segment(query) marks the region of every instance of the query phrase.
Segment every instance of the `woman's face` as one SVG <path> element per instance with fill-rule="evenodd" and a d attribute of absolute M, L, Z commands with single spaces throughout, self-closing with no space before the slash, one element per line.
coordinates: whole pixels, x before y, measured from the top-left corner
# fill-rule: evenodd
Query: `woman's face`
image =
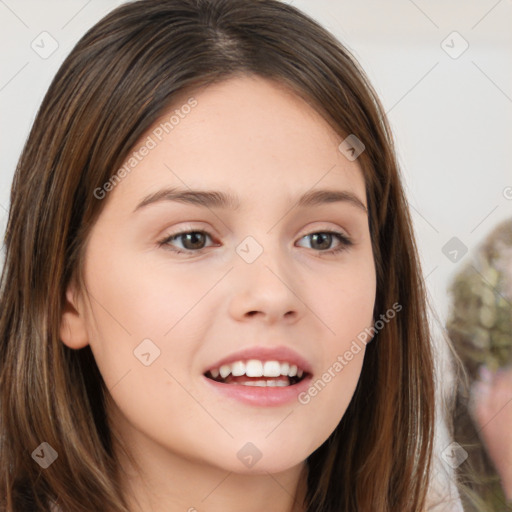
<path fill-rule="evenodd" d="M 331 434 L 344 414 L 359 380 L 365 349 L 356 337 L 373 323 L 376 280 L 366 208 L 365 183 L 357 160 L 347 158 L 338 147 L 342 140 L 307 103 L 272 82 L 256 77 L 241 77 L 206 87 L 174 107 L 140 140 L 120 173 L 96 193 L 106 202 L 88 242 L 85 255 L 85 297 L 67 293 L 77 312 L 64 314 L 62 341 L 76 349 L 89 343 L 116 408 L 110 411 L 133 452 L 142 454 L 142 446 L 157 448 L 159 452 L 236 472 L 279 472 L 303 462 Z M 323 189 L 340 195 L 313 195 Z"/>

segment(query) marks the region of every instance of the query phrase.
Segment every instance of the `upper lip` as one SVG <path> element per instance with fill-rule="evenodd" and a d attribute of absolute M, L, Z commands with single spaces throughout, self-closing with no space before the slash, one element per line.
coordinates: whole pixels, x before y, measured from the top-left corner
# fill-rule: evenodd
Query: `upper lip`
<path fill-rule="evenodd" d="M 230 364 L 239 361 L 244 361 L 253 359 L 263 361 L 270 361 L 275 360 L 281 362 L 287 362 L 295 365 L 306 373 L 312 373 L 311 366 L 308 361 L 292 349 L 284 346 L 270 347 L 265 347 L 260 346 L 256 347 L 250 347 L 233 353 L 211 365 L 206 368 L 204 374 L 213 369 L 217 369 L 224 365 Z"/>

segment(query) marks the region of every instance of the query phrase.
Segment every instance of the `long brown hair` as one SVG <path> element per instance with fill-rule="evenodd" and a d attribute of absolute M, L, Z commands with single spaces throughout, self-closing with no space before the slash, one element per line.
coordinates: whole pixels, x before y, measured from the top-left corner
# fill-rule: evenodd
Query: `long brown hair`
<path fill-rule="evenodd" d="M 434 422 L 434 376 L 425 291 L 407 201 L 404 194 L 390 130 L 381 103 L 355 59 L 336 38 L 300 10 L 276 0 L 140 0 L 122 5 L 103 18 L 82 37 L 61 66 L 43 101 L 19 161 L 14 178 L 6 237 L 6 257 L 1 284 L 0 353 L 0 434 L 0 511 L 47 511 L 52 500 L 66 511 L 128 511 L 120 490 L 105 409 L 106 389 L 89 347 L 71 351 L 58 338 L 66 287 L 72 278 L 79 278 L 87 237 L 104 204 L 94 193 L 119 169 L 135 143 L 178 98 L 197 87 L 242 74 L 254 74 L 284 83 L 318 110 L 341 138 L 354 133 L 366 147 L 358 159 L 365 177 L 370 229 L 377 276 L 375 319 L 398 303 L 403 309 L 376 335 L 367 348 L 359 384 L 345 415 L 331 436 L 308 459 L 306 512 L 419 512 L 424 510 L 431 463 Z M 45 470 L 35 463 L 30 454 L 44 441 L 58 452 L 58 459 Z"/>

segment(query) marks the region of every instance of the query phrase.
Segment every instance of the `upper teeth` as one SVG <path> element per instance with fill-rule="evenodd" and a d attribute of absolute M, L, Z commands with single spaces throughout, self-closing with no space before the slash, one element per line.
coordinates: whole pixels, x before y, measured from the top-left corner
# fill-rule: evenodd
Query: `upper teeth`
<path fill-rule="evenodd" d="M 290 377 L 296 376 L 300 379 L 303 375 L 303 370 L 298 368 L 296 365 L 285 362 L 281 363 L 277 361 L 273 360 L 263 362 L 259 360 L 248 360 L 247 362 L 241 361 L 237 361 L 230 364 L 222 365 L 219 369 L 215 368 L 209 371 L 214 379 L 220 375 L 223 379 L 232 374 L 233 377 L 245 375 L 248 377 L 278 377 L 282 375 Z"/>

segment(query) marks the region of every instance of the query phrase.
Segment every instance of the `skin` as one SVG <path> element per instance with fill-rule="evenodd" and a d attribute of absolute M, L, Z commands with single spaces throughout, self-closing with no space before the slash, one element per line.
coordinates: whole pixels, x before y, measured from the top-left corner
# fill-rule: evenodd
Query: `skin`
<path fill-rule="evenodd" d="M 482 439 L 493 462 L 500 476 L 503 489 L 508 502 L 512 502 L 512 440 L 510 429 L 512 422 L 512 367 L 503 368 L 494 373 L 484 367 L 480 373 L 480 379 L 473 384 L 472 395 L 473 399 L 472 414 L 477 426 L 479 435 Z"/>
<path fill-rule="evenodd" d="M 87 291 L 70 284 L 61 329 L 62 342 L 75 349 L 90 345 L 112 400 L 108 410 L 114 429 L 138 465 L 137 469 L 117 446 L 123 472 L 122 482 L 133 511 L 239 511 L 251 511 L 301 512 L 297 499 L 304 490 L 305 459 L 328 438 L 344 414 L 359 380 L 365 347 L 306 406 L 296 401 L 278 408 L 249 405 L 215 394 L 204 380 L 203 371 L 221 358 L 249 346 L 285 346 L 293 349 L 309 362 L 317 379 L 346 351 L 362 330 L 373 325 L 376 280 L 367 213 L 347 201 L 294 209 L 296 198 L 312 189 L 326 188 L 353 192 L 367 207 L 363 175 L 357 160 L 351 162 L 337 149 L 342 139 L 309 104 L 272 81 L 243 75 L 194 92 L 198 105 L 105 197 L 106 204 L 91 232 L 85 252 L 84 274 Z M 163 201 L 133 211 L 148 194 L 173 186 L 229 191 L 239 196 L 240 211 Z M 336 229 L 352 239 L 353 245 L 337 254 L 324 254 L 342 243 L 335 237 L 323 244 L 309 235 Z M 162 247 L 157 242 L 179 231 L 207 230 L 200 253 L 183 236 Z M 162 351 L 149 367 L 134 357 L 134 349 L 147 337 Z M 264 251 L 252 264 L 245 261 L 234 250 L 248 236 L 252 236 Z M 242 464 L 236 454 L 248 441 L 254 444 L 263 456 L 251 469 Z M 190 251 L 186 255 L 172 252 L 171 247 Z"/>

